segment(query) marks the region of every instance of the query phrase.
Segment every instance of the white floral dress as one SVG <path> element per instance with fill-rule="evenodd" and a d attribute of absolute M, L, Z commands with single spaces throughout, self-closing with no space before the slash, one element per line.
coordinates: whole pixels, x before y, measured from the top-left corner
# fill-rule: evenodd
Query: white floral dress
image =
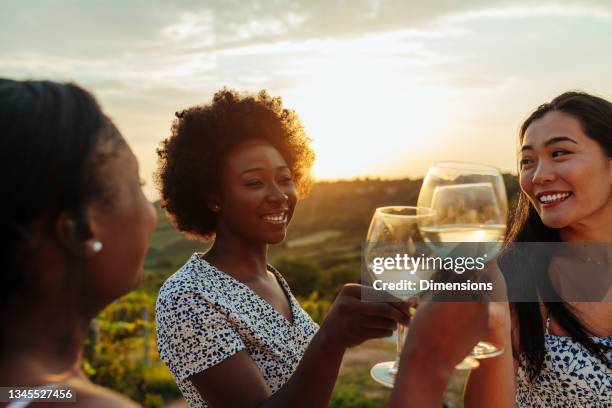
<path fill-rule="evenodd" d="M 161 359 L 168 367 L 190 407 L 207 407 L 206 403 L 189 379 L 193 375 L 206 370 L 242 350 L 246 350 L 260 369 L 265 380 L 272 392 L 276 391 L 288 380 L 295 370 L 318 327 L 306 312 L 301 308 L 283 277 L 274 268 L 269 267 L 285 291 L 290 303 L 294 323 L 289 322 L 283 315 L 246 285 L 219 270 L 202 259 L 200 255 L 194 254 L 181 269 L 168 278 L 160 290 L 156 305 L 157 345 Z"/>
<path fill-rule="evenodd" d="M 520 408 L 612 408 L 612 370 L 571 337 L 556 336 L 549 333 L 550 317 L 546 323 L 546 331 L 544 339 L 546 352 L 544 361 L 541 371 L 534 381 L 530 381 L 525 369 L 526 361 L 524 356 L 520 357 L 518 370 L 516 402 Z M 608 359 L 612 360 L 612 337 L 591 337 L 595 343 L 609 348 L 607 354 Z"/>

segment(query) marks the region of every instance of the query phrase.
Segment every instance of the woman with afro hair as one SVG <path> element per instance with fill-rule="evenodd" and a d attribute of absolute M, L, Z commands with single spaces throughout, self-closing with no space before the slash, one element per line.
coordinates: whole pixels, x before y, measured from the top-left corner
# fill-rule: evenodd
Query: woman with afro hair
<path fill-rule="evenodd" d="M 156 306 L 158 347 L 162 359 L 170 369 L 190 407 L 327 407 L 345 349 L 369 339 L 389 336 L 398 322 L 405 324 L 408 320 L 407 305 L 401 304 L 360 302 L 362 290 L 372 290 L 356 284 L 345 285 L 319 328 L 299 305 L 282 275 L 267 263 L 268 245 L 282 243 L 298 200 L 308 192 L 314 155 L 303 127 L 294 111 L 283 108 L 281 99 L 270 96 L 264 91 L 252 96 L 224 88 L 215 94 L 211 103 L 186 109 L 176 115 L 171 136 L 162 142 L 159 154 L 158 184 L 164 208 L 178 229 L 188 235 L 203 240 L 214 240 L 208 252 L 194 254 L 161 288 Z"/>

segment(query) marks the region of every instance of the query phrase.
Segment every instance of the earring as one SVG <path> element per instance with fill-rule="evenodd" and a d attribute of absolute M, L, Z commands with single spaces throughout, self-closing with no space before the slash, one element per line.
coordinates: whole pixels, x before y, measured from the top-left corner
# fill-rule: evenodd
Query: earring
<path fill-rule="evenodd" d="M 88 244 L 90 248 L 94 253 L 98 253 L 102 250 L 103 246 L 103 245 L 100 241 L 96 240 L 90 240 L 88 243 Z"/>
<path fill-rule="evenodd" d="M 220 210 L 220 206 L 215 204 L 212 209 L 214 212 L 218 212 Z"/>

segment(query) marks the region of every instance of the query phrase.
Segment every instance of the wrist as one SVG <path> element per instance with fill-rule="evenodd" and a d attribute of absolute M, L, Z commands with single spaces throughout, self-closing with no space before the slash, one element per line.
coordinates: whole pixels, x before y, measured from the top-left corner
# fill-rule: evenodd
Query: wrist
<path fill-rule="evenodd" d="M 439 407 L 442 405 L 443 395 L 449 381 L 453 368 L 439 360 L 432 358 L 431 354 L 419 351 L 410 352 L 407 349 L 405 354 L 402 354 L 399 371 L 395 378 L 394 388 L 391 395 L 389 407 L 394 408 L 417 407 L 421 408 L 426 407 Z"/>
<path fill-rule="evenodd" d="M 420 348 L 417 350 L 406 350 L 406 355 L 401 355 L 401 362 L 400 366 L 405 366 L 407 370 L 413 370 L 417 369 L 420 377 L 432 387 L 445 389 L 452 373 L 455 365 L 446 360 L 438 358 L 425 350 L 425 348 Z"/>
<path fill-rule="evenodd" d="M 328 330 L 327 326 L 324 321 L 312 342 L 316 345 L 321 348 L 322 352 L 333 355 L 338 354 L 343 355 L 347 347 L 340 342 L 337 336 L 332 333 Z"/>

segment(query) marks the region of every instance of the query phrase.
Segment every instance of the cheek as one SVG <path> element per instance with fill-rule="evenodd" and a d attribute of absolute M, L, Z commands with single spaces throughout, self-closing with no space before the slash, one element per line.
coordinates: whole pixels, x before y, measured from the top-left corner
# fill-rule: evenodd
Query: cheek
<path fill-rule="evenodd" d="M 222 197 L 220 205 L 222 209 L 222 216 L 228 223 L 233 224 L 234 222 L 243 223 L 253 218 L 253 213 L 257 212 L 262 203 L 265 198 L 265 194 L 263 191 L 255 190 L 228 190 Z"/>
<path fill-rule="evenodd" d="M 561 175 L 579 194 L 582 190 L 582 197 L 577 198 L 588 197 L 594 197 L 593 194 L 600 195 L 603 186 L 607 184 L 611 173 L 599 163 L 598 165 L 592 162 L 591 163 L 583 161 L 579 163 L 571 163 L 574 165 L 568 167 Z"/>
<path fill-rule="evenodd" d="M 530 196 L 532 191 L 533 185 L 530 180 L 532 180 L 527 172 L 524 172 L 519 174 L 519 184 L 522 191 L 528 196 Z"/>
<path fill-rule="evenodd" d="M 241 206 L 248 205 L 252 198 L 252 192 L 245 189 L 235 188 L 226 188 L 222 193 L 220 199 L 220 204 L 222 209 L 226 211 L 233 208 L 238 208 Z"/>
<path fill-rule="evenodd" d="M 290 190 L 285 192 L 288 198 L 288 206 L 290 210 L 292 214 L 298 202 L 299 201 L 297 192 L 295 188 L 293 188 Z"/>

